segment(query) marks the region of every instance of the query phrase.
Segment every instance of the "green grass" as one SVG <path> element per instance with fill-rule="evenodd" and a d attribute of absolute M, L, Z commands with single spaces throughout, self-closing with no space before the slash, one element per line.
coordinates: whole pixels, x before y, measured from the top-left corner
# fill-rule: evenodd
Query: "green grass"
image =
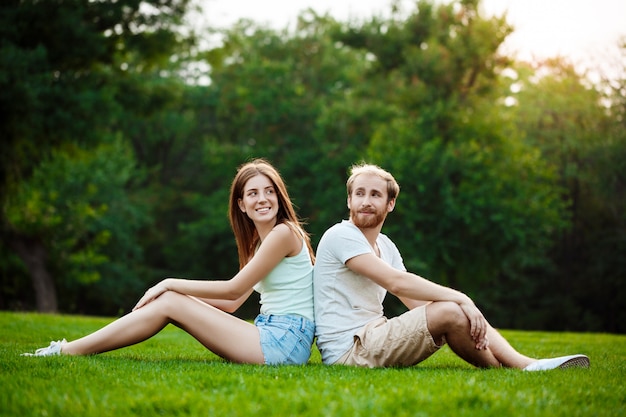
<path fill-rule="evenodd" d="M 265 416 L 621 416 L 626 415 L 626 335 L 502 331 L 515 347 L 531 356 L 546 357 L 582 352 L 591 356 L 591 369 L 571 369 L 531 373 L 505 369 L 478 370 L 462 362 L 446 348 L 418 366 L 407 369 L 365 369 L 323 366 L 315 349 L 308 366 L 273 367 L 230 364 L 213 355 L 185 333 L 171 326 L 150 340 L 132 347 L 91 357 L 20 357 L 20 353 L 33 350 L 61 338 L 74 339 L 99 328 L 112 319 L 76 316 L 0 313 L 0 416 L 7 416 Z"/>

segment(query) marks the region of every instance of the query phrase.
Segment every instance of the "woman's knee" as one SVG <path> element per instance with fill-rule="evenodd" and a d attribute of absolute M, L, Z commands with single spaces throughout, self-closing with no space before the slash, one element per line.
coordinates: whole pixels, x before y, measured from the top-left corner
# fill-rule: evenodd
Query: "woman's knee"
<path fill-rule="evenodd" d="M 151 304 L 160 311 L 165 312 L 172 308 L 175 308 L 180 305 L 182 298 L 186 296 L 176 292 L 172 291 L 166 291 L 159 296 L 150 303 Z"/>

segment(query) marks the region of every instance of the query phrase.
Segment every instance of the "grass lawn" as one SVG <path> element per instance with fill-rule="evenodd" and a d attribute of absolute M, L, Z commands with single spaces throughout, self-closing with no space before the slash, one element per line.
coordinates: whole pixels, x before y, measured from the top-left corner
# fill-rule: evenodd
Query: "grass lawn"
<path fill-rule="evenodd" d="M 187 334 L 171 326 L 150 340 L 129 348 L 90 357 L 20 357 L 20 353 L 34 350 L 62 337 L 72 340 L 97 329 L 112 320 L 104 318 L 0 312 L 0 416 L 256 416 L 544 416 L 626 416 L 626 335 L 508 331 L 501 332 L 517 349 L 531 356 L 548 357 L 585 352 L 591 359 L 591 369 L 570 369 L 531 373 L 507 369 L 480 370 L 464 363 L 446 348 L 418 366 L 406 369 L 362 369 L 322 365 L 319 354 L 315 349 L 308 366 L 273 367 L 230 364 L 213 355 Z"/>

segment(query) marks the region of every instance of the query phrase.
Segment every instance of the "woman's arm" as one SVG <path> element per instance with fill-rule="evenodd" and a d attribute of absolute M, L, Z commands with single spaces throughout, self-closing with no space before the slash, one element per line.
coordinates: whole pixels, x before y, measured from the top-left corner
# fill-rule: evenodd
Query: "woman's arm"
<path fill-rule="evenodd" d="M 244 295 L 236 300 L 214 299 L 196 297 L 198 300 L 217 308 L 225 312 L 233 313 L 240 308 L 243 303 L 247 300 L 253 291 L 251 287 Z"/>
<path fill-rule="evenodd" d="M 167 278 L 148 290 L 133 309 L 140 308 L 166 291 L 173 291 L 199 298 L 236 301 L 250 294 L 254 285 L 267 276 L 278 264 L 285 257 L 298 252 L 301 248 L 302 241 L 286 224 L 279 224 L 268 234 L 249 263 L 243 268 L 230 280 L 220 281 L 193 280 L 173 278 Z"/>

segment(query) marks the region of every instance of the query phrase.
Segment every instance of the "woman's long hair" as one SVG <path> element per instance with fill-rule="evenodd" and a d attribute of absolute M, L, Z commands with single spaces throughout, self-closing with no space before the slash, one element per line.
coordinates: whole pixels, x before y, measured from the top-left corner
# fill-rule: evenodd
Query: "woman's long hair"
<path fill-rule="evenodd" d="M 272 183 L 277 194 L 279 205 L 276 224 L 284 223 L 305 239 L 312 262 L 314 262 L 315 258 L 310 239 L 297 216 L 283 180 L 279 173 L 270 163 L 263 159 L 256 159 L 240 166 L 231 185 L 229 203 L 229 220 L 235 236 L 238 250 L 240 269 L 244 267 L 251 259 L 259 242 L 259 235 L 252 220 L 239 207 L 239 200 L 243 198 L 245 185 L 249 179 L 260 174 L 266 176 Z"/>

